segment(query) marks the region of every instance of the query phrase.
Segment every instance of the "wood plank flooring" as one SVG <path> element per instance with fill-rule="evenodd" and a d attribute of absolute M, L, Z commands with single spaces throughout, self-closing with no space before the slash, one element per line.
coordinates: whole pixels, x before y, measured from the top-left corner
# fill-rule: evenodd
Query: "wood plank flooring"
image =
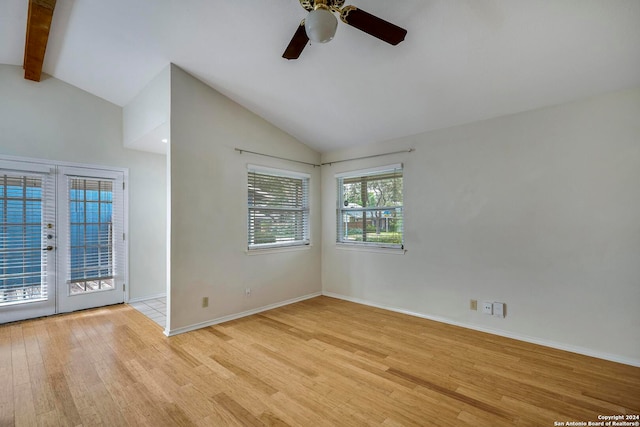
<path fill-rule="evenodd" d="M 264 426 L 397 426 L 406 425 L 435 426 L 554 426 L 554 422 L 598 421 L 598 415 L 640 414 L 640 369 L 503 338 L 326 297 L 317 298 L 167 339 L 158 325 L 126 304 L 0 326 L 0 426 Z"/>

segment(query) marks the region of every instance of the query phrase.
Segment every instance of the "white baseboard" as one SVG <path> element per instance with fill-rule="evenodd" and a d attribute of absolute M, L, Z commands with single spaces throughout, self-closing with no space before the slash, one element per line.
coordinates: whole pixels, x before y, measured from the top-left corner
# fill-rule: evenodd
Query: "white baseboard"
<path fill-rule="evenodd" d="M 191 325 L 170 330 L 165 329 L 164 334 L 167 336 L 172 336 L 183 333 L 188 332 L 210 326 L 252 315 L 269 310 L 291 304 L 316 297 L 321 296 L 322 292 L 314 292 L 316 293 L 309 294 L 284 301 L 253 309 L 242 312 L 221 317 L 204 322 Z"/>
<path fill-rule="evenodd" d="M 166 297 L 166 293 L 161 293 L 159 294 L 152 295 L 150 296 L 146 296 L 142 297 L 132 298 L 127 301 L 128 304 L 146 301 L 159 298 L 164 298 Z"/>
<path fill-rule="evenodd" d="M 454 321 L 443 317 L 428 315 L 378 303 L 362 299 L 326 291 L 322 291 L 322 295 L 382 309 L 452 325 L 505 337 L 534 344 L 579 354 L 615 362 L 637 367 L 640 367 L 640 360 L 613 354 L 601 352 L 586 348 L 528 336 L 492 328 L 488 328 L 467 323 Z"/>

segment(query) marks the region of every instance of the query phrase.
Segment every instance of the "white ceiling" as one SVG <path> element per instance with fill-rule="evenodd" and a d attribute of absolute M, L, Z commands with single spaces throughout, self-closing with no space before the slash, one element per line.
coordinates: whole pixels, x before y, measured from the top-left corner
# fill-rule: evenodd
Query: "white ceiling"
<path fill-rule="evenodd" d="M 44 65 L 44 72 L 123 107 L 170 61 L 322 153 L 344 147 L 378 142 L 431 130 L 565 102 L 640 84 L 640 0 L 350 0 L 346 1 L 408 30 L 407 40 L 394 47 L 340 22 L 335 39 L 326 45 L 308 45 L 299 60 L 288 61 L 280 57 L 305 12 L 297 0 L 58 0 Z M 28 0 L 0 0 L 0 63 L 22 65 Z"/>

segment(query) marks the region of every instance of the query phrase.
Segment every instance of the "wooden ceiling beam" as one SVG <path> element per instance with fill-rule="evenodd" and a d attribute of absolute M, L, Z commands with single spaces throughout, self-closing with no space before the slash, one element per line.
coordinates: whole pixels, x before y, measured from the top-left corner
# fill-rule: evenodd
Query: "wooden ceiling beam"
<path fill-rule="evenodd" d="M 24 61 L 23 67 L 25 71 L 24 79 L 40 82 L 46 48 L 48 40 L 54 9 L 56 4 L 56 0 L 29 0 L 26 34 Z"/>

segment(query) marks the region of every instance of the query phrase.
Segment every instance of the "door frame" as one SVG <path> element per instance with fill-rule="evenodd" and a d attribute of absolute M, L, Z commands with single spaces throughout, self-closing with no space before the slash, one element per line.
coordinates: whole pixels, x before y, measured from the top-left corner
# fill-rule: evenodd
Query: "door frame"
<path fill-rule="evenodd" d="M 56 212 L 58 235 L 57 246 L 58 252 L 56 269 L 57 277 L 56 312 L 61 313 L 125 302 L 126 287 L 122 290 L 121 286 L 127 284 L 127 260 L 128 252 L 126 248 L 128 239 L 124 238 L 128 233 L 125 226 L 126 206 L 124 202 L 126 190 L 125 177 L 122 171 L 72 166 L 57 166 Z M 113 218 L 121 214 L 122 229 L 118 229 L 118 234 L 114 235 L 114 239 L 124 239 L 117 245 L 125 252 L 121 254 L 117 253 L 112 262 L 119 266 L 118 259 L 123 261 L 123 272 L 114 277 L 115 287 L 109 290 L 70 294 L 68 278 L 70 258 L 69 243 L 69 197 L 67 185 L 70 177 L 106 180 L 112 180 L 115 185 L 113 189 L 113 207 L 117 207 L 119 212 L 113 211 Z M 119 233 L 125 233 L 121 237 Z M 109 300 L 105 305 L 105 300 Z"/>

